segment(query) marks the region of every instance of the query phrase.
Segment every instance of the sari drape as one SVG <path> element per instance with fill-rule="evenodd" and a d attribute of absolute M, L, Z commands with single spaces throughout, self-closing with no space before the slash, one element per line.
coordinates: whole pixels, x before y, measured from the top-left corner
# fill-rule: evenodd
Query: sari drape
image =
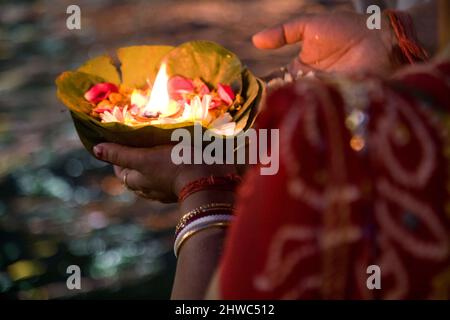
<path fill-rule="evenodd" d="M 449 249 L 450 211 L 450 145 L 449 141 L 450 107 L 450 59 L 408 68 L 392 78 L 386 80 L 367 75 L 350 77 L 330 76 L 323 79 L 302 79 L 281 88 L 269 95 L 266 107 L 258 119 L 258 128 L 280 129 L 280 171 L 274 176 L 260 176 L 258 166 L 250 169 L 238 192 L 237 217 L 229 233 L 219 271 L 219 289 L 221 297 L 227 299 L 448 299 L 450 279 Z"/>

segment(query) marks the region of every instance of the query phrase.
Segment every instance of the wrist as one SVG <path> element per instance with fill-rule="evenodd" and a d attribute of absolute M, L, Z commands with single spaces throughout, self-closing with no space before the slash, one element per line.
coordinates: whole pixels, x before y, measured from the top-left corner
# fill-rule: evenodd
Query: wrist
<path fill-rule="evenodd" d="M 181 213 L 185 213 L 196 208 L 200 206 L 209 204 L 214 203 L 227 203 L 231 204 L 231 205 L 235 203 L 235 191 L 219 191 L 210 189 L 206 189 L 192 194 L 184 200 L 179 203 L 179 208 Z"/>
<path fill-rule="evenodd" d="M 174 250 L 175 255 L 177 258 L 181 247 L 187 240 L 205 230 L 213 228 L 220 228 L 225 230 L 231 223 L 234 217 L 234 207 L 231 201 L 221 203 L 211 202 L 197 207 L 184 213 L 176 227 L 175 231 Z"/>
<path fill-rule="evenodd" d="M 222 177 L 236 174 L 236 169 L 234 165 L 224 165 L 192 166 L 192 165 L 187 168 L 180 168 L 179 172 L 176 176 L 173 186 L 173 193 L 178 197 L 180 196 L 180 192 L 190 183 L 197 181 L 203 178 L 212 177 Z M 209 187 L 205 186 L 204 190 L 207 191 Z"/>
<path fill-rule="evenodd" d="M 180 211 L 180 220 L 176 228 L 175 236 L 174 249 L 176 257 L 183 243 L 195 235 L 207 229 L 218 227 L 225 230 L 231 222 L 234 209 L 235 195 L 234 190 L 240 178 L 234 174 L 235 170 L 214 170 L 211 176 L 211 171 L 205 170 L 196 170 L 183 173 L 177 182 L 177 195 L 179 199 Z M 226 174 L 221 177 L 220 173 Z"/>

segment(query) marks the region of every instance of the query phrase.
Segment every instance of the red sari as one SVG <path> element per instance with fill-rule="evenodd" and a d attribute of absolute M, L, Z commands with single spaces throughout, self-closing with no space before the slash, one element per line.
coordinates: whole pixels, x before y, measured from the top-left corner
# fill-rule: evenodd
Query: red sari
<path fill-rule="evenodd" d="M 368 76 L 348 78 L 331 77 L 322 81 L 304 79 L 283 87 L 269 96 L 266 108 L 259 118 L 259 128 L 280 128 L 280 171 L 274 176 L 260 176 L 258 167 L 251 169 L 239 191 L 237 219 L 230 230 L 219 272 L 219 294 L 226 299 L 405 299 L 448 298 L 450 278 L 449 250 L 450 184 L 450 144 L 447 136 L 450 120 L 450 66 L 448 62 L 415 67 L 388 81 Z M 368 289 L 367 281 L 373 273 L 372 264 L 380 267 L 381 289 Z"/>

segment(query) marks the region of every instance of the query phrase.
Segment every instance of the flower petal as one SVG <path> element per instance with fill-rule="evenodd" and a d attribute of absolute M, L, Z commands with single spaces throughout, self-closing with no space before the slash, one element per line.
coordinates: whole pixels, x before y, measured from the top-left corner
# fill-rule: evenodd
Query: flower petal
<path fill-rule="evenodd" d="M 231 105 L 233 102 L 235 98 L 235 96 L 230 86 L 228 85 L 226 85 L 218 84 L 218 88 L 217 91 L 220 97 L 226 104 Z"/>
<path fill-rule="evenodd" d="M 211 130 L 211 131 L 217 134 L 228 136 L 234 135 L 236 126 L 236 123 L 234 122 L 230 122 L 221 125 L 217 127 L 209 129 Z"/>
<path fill-rule="evenodd" d="M 100 119 L 101 117 L 102 122 L 117 122 L 117 120 L 112 114 L 110 111 L 105 111 L 105 112 L 100 114 Z"/>
<path fill-rule="evenodd" d="M 175 76 L 171 78 L 170 78 L 168 82 L 168 88 L 169 96 L 174 100 L 178 100 L 182 99 L 182 94 L 185 93 L 190 93 L 194 91 L 194 86 L 192 80 L 184 78 L 185 77 L 179 76 Z"/>
<path fill-rule="evenodd" d="M 106 82 L 102 83 L 98 83 L 90 88 L 85 94 L 84 97 L 86 100 L 92 103 L 97 103 L 108 98 L 109 94 L 114 92 L 118 92 L 118 87 L 114 84 Z"/>
<path fill-rule="evenodd" d="M 93 112 L 99 113 L 99 114 L 107 111 L 111 111 L 111 109 L 109 108 L 102 107 L 98 107 L 92 110 L 95 111 Z"/>
<path fill-rule="evenodd" d="M 195 88 L 196 93 L 200 94 L 201 95 L 209 94 L 210 92 L 210 91 L 207 85 L 199 78 L 195 78 L 193 81 L 193 84 Z"/>
<path fill-rule="evenodd" d="M 225 112 L 213 121 L 211 122 L 210 127 L 213 128 L 219 127 L 225 124 L 232 122 L 233 119 L 231 115 L 227 112 Z"/>
<path fill-rule="evenodd" d="M 210 91 L 208 87 L 205 83 L 202 83 L 198 89 L 197 89 L 199 94 L 203 95 L 211 93 L 210 92 Z"/>
<path fill-rule="evenodd" d="M 209 105 L 209 110 L 210 110 L 217 109 L 215 108 L 222 106 L 220 105 L 224 105 L 223 104 L 222 100 L 218 97 L 213 97 L 211 103 Z"/>
<path fill-rule="evenodd" d="M 193 121 L 197 121 L 202 119 L 202 104 L 201 100 L 199 96 L 195 96 L 194 99 L 191 100 L 191 104 Z"/>
<path fill-rule="evenodd" d="M 202 101 L 201 118 L 203 120 L 207 118 L 208 114 L 209 107 L 211 103 L 212 99 L 211 95 L 210 95 L 207 94 L 203 96 Z"/>
<path fill-rule="evenodd" d="M 118 122 L 123 122 L 124 120 L 122 111 L 118 106 L 114 107 L 113 112 L 112 111 L 113 116 L 117 119 Z"/>

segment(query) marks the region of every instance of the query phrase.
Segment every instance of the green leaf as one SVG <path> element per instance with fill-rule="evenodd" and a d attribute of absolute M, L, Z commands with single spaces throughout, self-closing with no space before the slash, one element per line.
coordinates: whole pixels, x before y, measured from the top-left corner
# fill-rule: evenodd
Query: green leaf
<path fill-rule="evenodd" d="M 233 121 L 238 121 L 248 110 L 252 105 L 257 96 L 261 93 L 261 89 L 257 80 L 253 75 L 247 68 L 242 71 L 242 89 L 241 94 L 244 102 L 241 108 L 233 117 Z"/>
<path fill-rule="evenodd" d="M 105 82 L 109 82 L 118 85 L 120 84 L 120 78 L 117 69 L 114 65 L 111 57 L 107 55 L 103 55 L 92 59 L 88 61 L 83 65 L 76 70 L 78 71 L 103 78 Z"/>
<path fill-rule="evenodd" d="M 145 85 L 147 80 L 153 83 L 160 65 L 161 61 L 174 47 L 168 46 L 132 46 L 118 49 L 117 51 L 118 57 L 121 63 L 122 83 L 126 86 L 132 88 L 141 88 Z"/>
<path fill-rule="evenodd" d="M 169 76 L 180 75 L 191 79 L 200 78 L 209 85 L 215 87 L 220 83 L 227 84 L 240 87 L 241 83 L 241 72 L 242 66 L 238 57 L 233 53 L 213 42 L 205 41 L 192 41 L 183 44 L 177 47 L 166 56 L 167 66 L 167 71 Z"/>
<path fill-rule="evenodd" d="M 192 41 L 174 49 L 168 46 L 137 46 L 118 49 L 118 57 L 121 62 L 122 84 L 128 87 L 137 88 L 145 86 L 147 79 L 153 82 L 162 60 L 167 61 L 168 75 L 180 75 L 190 78 L 200 78 L 212 86 L 217 87 L 218 83 L 228 84 L 232 85 L 235 92 L 239 92 L 244 100 L 242 108 L 232 116 L 239 128 L 247 129 L 252 125 L 257 114 L 259 105 L 264 92 L 264 84 L 248 70 L 243 68 L 238 58 L 234 54 L 214 43 L 205 41 Z M 102 142 L 111 142 L 136 147 L 151 147 L 157 145 L 173 143 L 170 138 L 174 129 L 182 127 L 193 132 L 193 122 L 153 125 L 144 124 L 137 126 L 131 127 L 121 123 L 104 123 L 90 116 L 93 105 L 84 99 L 84 95 L 94 84 L 105 81 L 120 84 L 119 75 L 109 56 L 102 56 L 90 60 L 76 71 L 63 72 L 56 80 L 58 98 L 70 109 L 75 127 L 83 144 L 88 151 L 92 153 L 92 146 Z"/>
<path fill-rule="evenodd" d="M 94 84 L 105 81 L 105 79 L 88 73 L 68 71 L 61 74 L 56 80 L 57 90 L 57 97 L 72 111 L 79 112 L 88 116 L 93 106 L 84 97 L 85 92 L 91 88 Z"/>

